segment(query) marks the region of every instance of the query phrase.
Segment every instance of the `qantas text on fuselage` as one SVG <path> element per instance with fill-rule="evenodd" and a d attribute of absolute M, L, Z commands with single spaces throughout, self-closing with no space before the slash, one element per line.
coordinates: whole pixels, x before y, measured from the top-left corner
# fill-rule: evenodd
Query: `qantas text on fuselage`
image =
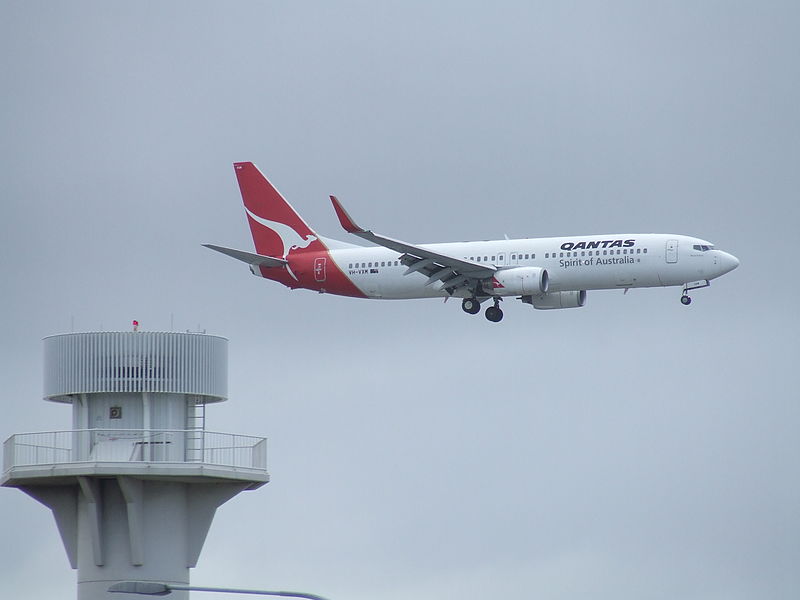
<path fill-rule="evenodd" d="M 412 244 L 359 228 L 334 195 L 330 200 L 344 230 L 377 246 L 359 246 L 322 237 L 313 230 L 251 162 L 233 163 L 254 242 L 256 253 L 209 244 L 205 246 L 249 264 L 252 274 L 281 283 L 288 287 L 347 296 L 378 299 L 461 298 L 464 312 L 478 314 L 482 303 L 490 301 L 484 316 L 495 323 L 504 317 L 498 303 L 505 298 L 516 298 L 539 309 L 584 307 L 588 290 L 681 286 L 681 303 L 690 304 L 689 290 L 710 286 L 710 281 L 738 267 L 739 259 L 698 238 L 674 234 L 620 234 L 425 244 Z"/>

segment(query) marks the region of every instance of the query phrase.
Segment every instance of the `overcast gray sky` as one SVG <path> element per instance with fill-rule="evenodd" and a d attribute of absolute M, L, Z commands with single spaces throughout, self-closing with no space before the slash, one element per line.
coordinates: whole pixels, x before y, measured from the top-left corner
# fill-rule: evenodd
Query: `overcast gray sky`
<path fill-rule="evenodd" d="M 800 216 L 800 6 L 795 2 L 136 2 L 11 2 L 0 1 L 0 184 L 2 188 L 2 378 L 5 409 L 0 435 L 71 428 L 70 409 L 41 401 L 41 337 L 72 330 L 126 329 L 134 317 L 148 330 L 201 328 L 230 338 L 230 402 L 208 409 L 207 428 L 270 437 L 270 485 L 242 494 L 219 510 L 192 581 L 197 584 L 309 590 L 338 600 L 631 599 L 796 599 L 800 594 L 800 499 L 796 240 Z M 251 276 L 245 266 L 200 247 L 205 242 L 252 249 L 231 162 L 254 160 L 320 233 L 343 238 L 326 195 L 336 193 L 362 225 L 413 242 L 624 232 L 673 232 L 705 237 L 741 259 L 741 267 L 681 306 L 678 289 L 591 292 L 582 310 L 540 312 L 513 301 L 499 326 L 440 301 L 375 302 L 294 292 Z M 49 511 L 17 490 L 0 489 L 0 597 L 40 600 L 73 596 L 75 581 Z"/>

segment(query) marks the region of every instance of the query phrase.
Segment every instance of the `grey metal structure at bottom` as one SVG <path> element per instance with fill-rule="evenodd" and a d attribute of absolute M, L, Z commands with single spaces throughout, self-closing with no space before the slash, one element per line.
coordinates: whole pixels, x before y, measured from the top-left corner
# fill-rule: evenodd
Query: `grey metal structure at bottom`
<path fill-rule="evenodd" d="M 5 442 L 2 486 L 18 488 L 52 509 L 70 564 L 78 573 L 78 600 L 105 600 L 109 586 L 123 580 L 153 581 L 189 586 L 189 569 L 195 566 L 217 508 L 243 490 L 255 489 L 268 482 L 265 438 L 206 431 L 205 405 L 227 399 L 227 339 L 202 334 L 149 332 L 106 332 L 69 334 L 45 338 L 45 399 L 73 404 L 73 430 L 14 435 Z M 175 592 L 175 596 L 186 598 L 189 592 Z M 123 593 L 117 598 L 136 597 Z"/>

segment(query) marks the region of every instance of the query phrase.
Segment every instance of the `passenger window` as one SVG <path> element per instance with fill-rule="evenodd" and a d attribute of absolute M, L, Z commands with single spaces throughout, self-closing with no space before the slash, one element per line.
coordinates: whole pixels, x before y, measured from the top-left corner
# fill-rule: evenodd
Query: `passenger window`
<path fill-rule="evenodd" d="M 492 260 L 493 262 L 496 261 L 496 256 L 492 256 Z"/>
<path fill-rule="evenodd" d="M 560 257 L 563 258 L 563 253 L 564 252 L 560 253 Z"/>
<path fill-rule="evenodd" d="M 486 256 L 484 256 L 483 259 L 484 261 L 488 261 L 488 257 Z"/>
<path fill-rule="evenodd" d="M 643 249 L 643 253 L 647 254 L 645 253 L 647 253 L 647 248 L 645 248 Z"/>

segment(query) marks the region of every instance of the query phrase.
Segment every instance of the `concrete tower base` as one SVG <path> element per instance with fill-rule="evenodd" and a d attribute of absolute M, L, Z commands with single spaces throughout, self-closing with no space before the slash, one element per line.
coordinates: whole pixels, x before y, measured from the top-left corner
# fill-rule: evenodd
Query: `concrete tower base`
<path fill-rule="evenodd" d="M 189 483 L 141 479 L 128 476 L 101 478 L 79 476 L 74 484 L 58 485 L 20 485 L 20 489 L 52 509 L 71 565 L 78 571 L 78 600 L 107 600 L 109 586 L 121 580 L 155 581 L 183 585 L 189 585 L 189 569 L 195 567 L 217 507 L 250 486 L 251 482 L 227 482 Z M 188 593 L 175 591 L 175 598 L 188 598 Z"/>

